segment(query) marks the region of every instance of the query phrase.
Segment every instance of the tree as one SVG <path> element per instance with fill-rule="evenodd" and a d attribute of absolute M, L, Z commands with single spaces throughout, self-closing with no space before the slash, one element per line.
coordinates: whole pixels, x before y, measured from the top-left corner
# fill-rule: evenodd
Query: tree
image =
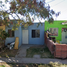
<path fill-rule="evenodd" d="M 1 44 L 4 48 L 5 45 L 5 41 L 8 36 L 9 38 L 9 34 L 5 31 L 2 29 L 0 29 L 0 46 Z"/>
<path fill-rule="evenodd" d="M 46 19 L 47 18 L 50 23 L 54 21 L 53 16 L 54 15 L 58 16 L 59 14 L 59 12 L 57 13 L 54 12 L 56 11 L 50 10 L 50 6 L 48 4 L 47 6 L 45 0 L 15 0 L 9 1 L 11 0 L 5 0 L 5 4 L 8 3 L 10 3 L 10 6 L 8 10 L 6 9 L 7 10 L 2 9 L 5 7 L 2 1 L 0 1 L 0 9 L 1 7 L 0 14 L 0 23 L 2 24 L 6 24 L 4 25 L 8 26 L 12 24 L 13 26 L 13 30 L 16 30 L 19 25 L 20 27 L 20 24 L 21 22 L 24 27 L 31 25 L 32 25 L 33 21 L 36 19 L 36 15 L 39 19 L 40 18 Z M 9 16 L 10 14 L 12 16 L 14 20 L 12 21 Z M 24 18 L 21 19 L 19 15 L 24 16 L 22 17 L 26 17 L 23 19 Z M 34 15 L 34 18 L 31 18 L 32 15 Z M 13 15 L 13 14 L 17 16 L 15 17 Z M 17 17 L 18 19 L 15 18 Z M 41 22 L 38 24 L 39 25 Z"/>

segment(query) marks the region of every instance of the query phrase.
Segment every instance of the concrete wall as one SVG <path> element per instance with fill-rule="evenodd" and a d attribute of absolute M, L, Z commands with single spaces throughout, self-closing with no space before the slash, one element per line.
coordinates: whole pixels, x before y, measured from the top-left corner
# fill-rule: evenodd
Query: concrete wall
<path fill-rule="evenodd" d="M 29 28 L 29 44 L 35 44 L 39 45 L 39 44 L 43 45 L 44 43 L 44 23 L 42 23 L 43 25 L 40 24 L 38 28 L 37 25 L 37 23 L 36 23 L 33 25 L 29 26 L 28 30 Z M 38 38 L 32 38 L 32 30 L 40 30 L 40 37 Z"/>
<path fill-rule="evenodd" d="M 30 26 L 25 30 L 28 30 L 28 38 L 29 36 L 28 40 L 28 44 L 31 44 L 36 45 L 34 44 L 39 45 L 43 45 L 44 43 L 44 24 L 43 22 L 41 26 L 41 23 L 37 29 L 37 23 L 34 23 L 34 24 Z M 19 30 L 16 30 L 14 34 L 16 35 L 14 37 L 10 37 L 6 38 L 5 44 L 7 45 L 8 43 L 15 42 L 15 38 L 18 37 L 19 37 L 19 48 L 22 44 L 22 36 L 23 38 L 22 34 L 24 33 L 21 31 L 26 29 L 22 28 L 22 26 L 21 26 L 17 29 Z M 40 30 L 40 37 L 38 38 L 32 38 L 32 30 Z M 12 26 L 9 27 L 11 28 L 7 27 L 6 28 L 6 32 L 8 32 L 8 29 L 12 29 Z"/>
<path fill-rule="evenodd" d="M 62 41 L 62 28 L 67 28 L 67 26 L 66 25 L 62 25 L 61 23 L 67 21 L 67 20 L 60 20 L 62 21 L 58 20 L 60 21 L 54 21 L 53 24 L 49 24 L 49 22 L 45 21 L 44 31 L 50 30 L 48 29 L 51 28 L 58 28 L 58 36 L 51 36 L 54 37 L 56 38 L 56 40 Z"/>
<path fill-rule="evenodd" d="M 44 44 L 44 23 L 42 23 L 42 25 L 40 24 L 38 28 L 37 25 L 38 23 L 34 23 L 33 25 L 30 26 L 26 29 L 25 30 L 28 30 L 28 36 L 29 38 L 28 38 L 28 43 L 31 44 L 35 45 L 36 44 L 36 45 L 43 45 Z M 40 30 L 40 37 L 39 38 L 32 38 L 32 30 Z M 24 29 L 23 29 L 24 30 Z M 22 34 L 23 34 L 23 33 Z"/>
<path fill-rule="evenodd" d="M 5 45 L 7 45 L 9 43 L 15 42 L 15 38 L 18 37 L 19 37 L 19 48 L 21 45 L 21 26 L 18 28 L 19 29 L 14 32 L 14 37 L 7 37 L 5 41 Z M 8 32 L 8 29 L 12 29 L 12 26 L 8 27 L 6 27 L 6 32 Z"/>

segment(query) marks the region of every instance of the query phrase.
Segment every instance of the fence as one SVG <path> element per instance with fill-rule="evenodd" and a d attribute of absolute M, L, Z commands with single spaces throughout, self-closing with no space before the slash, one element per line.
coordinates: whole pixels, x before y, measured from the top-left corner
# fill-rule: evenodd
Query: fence
<path fill-rule="evenodd" d="M 67 45 L 65 44 L 58 44 L 53 42 L 53 41 L 46 37 L 46 33 L 45 36 L 45 43 L 49 50 L 50 50 L 51 54 L 55 55 L 54 56 L 54 57 L 59 58 L 67 58 Z"/>

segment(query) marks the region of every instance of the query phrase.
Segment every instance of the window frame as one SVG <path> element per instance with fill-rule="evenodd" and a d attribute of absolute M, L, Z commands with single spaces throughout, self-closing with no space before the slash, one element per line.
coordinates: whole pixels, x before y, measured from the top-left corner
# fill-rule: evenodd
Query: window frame
<path fill-rule="evenodd" d="M 34 37 L 33 34 L 31 35 L 33 39 L 34 38 L 40 38 L 40 29 L 33 29 L 32 29 L 31 32 L 32 34 L 33 32 L 33 30 L 35 31 Z M 37 36 L 37 31 L 39 31 L 39 36 Z"/>
<path fill-rule="evenodd" d="M 13 30 L 9 29 L 8 30 L 9 37 L 14 37 L 15 36 L 15 32 Z M 9 30 L 10 30 L 10 31 L 9 32 Z"/>
<path fill-rule="evenodd" d="M 57 36 L 58 36 L 58 30 L 58 28 L 50 28 L 49 29 L 50 34 L 51 33 L 50 36 Z M 53 32 L 55 32 L 54 29 L 56 29 L 56 31 L 57 33 L 52 33 L 51 31 L 50 33 L 50 29 L 53 29 Z M 57 34 L 57 35 L 54 35 L 56 34 Z M 51 35 L 51 34 L 52 34 L 53 35 Z"/>

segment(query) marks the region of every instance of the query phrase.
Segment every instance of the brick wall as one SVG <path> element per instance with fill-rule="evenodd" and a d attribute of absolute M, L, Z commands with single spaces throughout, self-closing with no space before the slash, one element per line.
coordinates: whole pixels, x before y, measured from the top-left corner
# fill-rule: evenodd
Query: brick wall
<path fill-rule="evenodd" d="M 54 54 L 54 57 L 59 58 L 67 58 L 67 45 L 65 44 L 59 44 L 55 43 L 51 40 L 48 40 L 50 39 L 46 37 L 46 33 L 45 35 L 45 43 L 49 50 L 50 50 L 51 54 Z"/>
<path fill-rule="evenodd" d="M 65 44 L 55 44 L 55 48 L 54 57 L 61 58 L 67 58 L 67 45 Z"/>
<path fill-rule="evenodd" d="M 52 55 L 53 53 L 54 55 L 54 44 L 52 40 L 48 40 L 50 39 L 46 37 L 46 33 L 45 36 L 45 43 L 46 45 L 49 49 Z"/>

